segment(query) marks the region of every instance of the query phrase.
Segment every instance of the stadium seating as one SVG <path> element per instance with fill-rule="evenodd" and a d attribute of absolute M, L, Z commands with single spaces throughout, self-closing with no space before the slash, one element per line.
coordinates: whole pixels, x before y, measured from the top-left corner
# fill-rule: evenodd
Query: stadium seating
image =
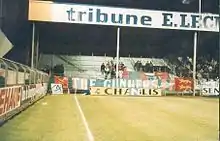
<path fill-rule="evenodd" d="M 100 67 L 102 63 L 112 60 L 112 57 L 100 56 L 76 56 L 58 55 L 47 55 L 43 54 L 40 56 L 39 67 L 41 69 L 48 66 L 51 68 L 51 67 L 56 65 L 57 64 L 63 64 L 64 66 L 64 72 L 66 76 L 72 76 L 84 78 L 103 78 L 103 77 L 100 71 Z"/>
<path fill-rule="evenodd" d="M 73 77 L 88 78 L 95 78 L 104 79 L 103 73 L 102 75 L 101 73 L 101 65 L 102 63 L 106 63 L 112 60 L 115 64 L 116 63 L 116 59 L 112 57 L 104 56 L 84 56 L 80 55 L 76 56 L 72 55 L 71 56 L 65 55 L 59 55 L 41 54 L 38 66 L 39 69 L 46 68 L 51 68 L 58 64 L 63 64 L 64 66 L 64 74 L 67 76 Z M 127 68 L 128 72 L 133 72 L 129 74 L 135 74 L 131 76 L 136 76 L 134 71 L 134 64 L 138 61 L 142 61 L 140 62 L 144 65 L 148 62 L 152 62 L 153 66 L 161 67 L 165 66 L 165 67 L 169 68 L 169 73 L 170 73 L 177 76 L 190 77 L 192 76 L 192 59 L 188 57 L 183 58 L 181 57 L 174 57 L 164 59 L 156 58 L 145 58 L 125 57 L 120 57 L 119 61 L 123 63 Z M 197 65 L 198 74 L 202 74 L 203 77 L 205 72 L 201 73 L 199 68 Z M 216 67 L 213 66 L 212 73 L 216 74 L 215 73 Z M 205 66 L 210 66 L 210 64 L 206 63 L 207 65 Z M 199 59 L 198 63 L 199 65 L 199 61 L 201 62 Z"/>
<path fill-rule="evenodd" d="M 100 69 L 101 64 L 110 61 L 116 62 L 116 59 L 112 57 L 102 56 L 79 56 L 57 55 L 41 54 L 40 59 L 38 66 L 39 70 L 40 69 L 47 67 L 51 68 L 56 65 L 59 64 L 63 64 L 64 66 L 64 72 L 66 76 L 72 76 L 86 78 L 97 78 L 102 79 L 104 76 L 101 74 Z M 168 65 L 163 59 L 149 58 L 140 58 L 124 57 L 120 57 L 119 61 L 123 63 L 126 67 L 128 71 L 133 72 L 134 72 L 134 66 L 135 62 L 140 61 L 144 64 L 151 61 L 155 66 L 168 66 Z"/>
<path fill-rule="evenodd" d="M 133 67 L 135 62 L 133 62 L 133 59 L 128 57 L 120 57 L 120 62 L 124 62 L 122 63 L 127 67 L 128 71 L 134 71 L 134 67 Z"/>

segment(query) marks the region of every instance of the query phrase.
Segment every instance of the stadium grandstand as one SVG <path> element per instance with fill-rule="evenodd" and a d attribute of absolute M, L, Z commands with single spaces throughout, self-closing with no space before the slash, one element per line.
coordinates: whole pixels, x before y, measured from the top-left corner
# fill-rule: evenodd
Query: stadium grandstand
<path fill-rule="evenodd" d="M 219 27 L 220 23 L 219 16 L 219 0 L 141 0 L 137 1 L 131 0 L 23 0 L 16 1 L 10 0 L 0 0 L 0 137 L 0 141 L 21 141 L 25 140 L 60 141 L 107 141 L 111 140 L 118 141 L 145 141 L 149 140 L 156 141 L 217 141 L 219 137 L 219 83 L 220 61 L 219 52 L 220 42 Z"/>

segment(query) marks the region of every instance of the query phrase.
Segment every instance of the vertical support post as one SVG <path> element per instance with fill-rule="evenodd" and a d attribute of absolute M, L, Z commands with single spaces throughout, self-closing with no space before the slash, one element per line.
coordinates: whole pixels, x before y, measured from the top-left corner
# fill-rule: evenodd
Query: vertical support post
<path fill-rule="evenodd" d="M 36 54 L 35 65 L 36 69 L 38 67 L 39 53 L 39 31 L 37 35 L 36 48 Z"/>
<path fill-rule="evenodd" d="M 50 75 L 52 75 L 54 70 L 53 69 L 55 64 L 54 63 L 54 52 L 51 59 L 51 66 L 50 71 Z"/>
<path fill-rule="evenodd" d="M 196 60 L 197 56 L 196 58 L 197 50 L 197 42 L 198 34 L 196 31 L 194 34 L 194 49 L 193 54 L 194 52 L 193 57 L 193 96 L 195 96 L 196 92 L 195 87 L 196 89 Z"/>
<path fill-rule="evenodd" d="M 8 73 L 9 69 L 8 71 L 8 65 L 5 64 L 5 87 L 7 87 L 8 83 L 8 79 L 9 71 Z"/>
<path fill-rule="evenodd" d="M 35 23 L 33 23 L 32 30 L 32 43 L 31 56 L 31 67 L 33 70 L 34 66 L 34 59 L 35 45 Z"/>
<path fill-rule="evenodd" d="M 194 50 L 193 55 L 193 96 L 197 95 L 196 94 L 196 88 L 195 90 L 196 86 L 196 82 L 197 84 L 196 77 L 196 65 L 197 53 L 197 49 L 198 43 L 197 45 L 198 41 L 198 33 L 200 32 L 196 31 L 195 30 L 194 37 L 194 47 L 193 52 Z M 199 14 L 201 14 L 202 10 L 202 0 L 199 0 Z M 201 16 L 199 22 L 200 24 L 201 21 Z"/>
<path fill-rule="evenodd" d="M 202 12 L 202 0 L 199 0 L 199 14 L 203 13 Z"/>
<path fill-rule="evenodd" d="M 119 65 L 119 58 L 120 44 L 120 28 L 117 28 L 117 43 L 116 56 L 116 84 L 118 88 L 118 84 L 119 72 L 119 67 L 118 69 Z"/>
<path fill-rule="evenodd" d="M 24 83 L 26 86 L 26 79 L 27 71 L 25 67 L 24 74 Z"/>

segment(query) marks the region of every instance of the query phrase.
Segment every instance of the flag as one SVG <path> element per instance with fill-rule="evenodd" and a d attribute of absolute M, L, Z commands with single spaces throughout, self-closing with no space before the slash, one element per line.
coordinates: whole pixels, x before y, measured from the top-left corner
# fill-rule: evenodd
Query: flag
<path fill-rule="evenodd" d="M 188 78 L 175 78 L 175 90 L 178 91 L 188 91 L 193 89 L 193 83 L 192 79 Z"/>

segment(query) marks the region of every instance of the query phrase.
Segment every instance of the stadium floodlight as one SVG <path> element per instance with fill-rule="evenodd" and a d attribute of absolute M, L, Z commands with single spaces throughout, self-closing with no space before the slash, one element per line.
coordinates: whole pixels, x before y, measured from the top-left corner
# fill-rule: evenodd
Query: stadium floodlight
<path fill-rule="evenodd" d="M 194 41 L 193 56 L 193 96 L 195 96 L 196 90 L 195 91 L 196 85 L 196 65 L 197 51 L 198 36 L 198 31 L 195 31 L 194 36 Z M 202 0 L 199 0 L 199 14 L 203 13 L 202 12 Z M 189 4 L 193 1 L 195 0 L 182 0 L 182 3 L 185 4 Z"/>

